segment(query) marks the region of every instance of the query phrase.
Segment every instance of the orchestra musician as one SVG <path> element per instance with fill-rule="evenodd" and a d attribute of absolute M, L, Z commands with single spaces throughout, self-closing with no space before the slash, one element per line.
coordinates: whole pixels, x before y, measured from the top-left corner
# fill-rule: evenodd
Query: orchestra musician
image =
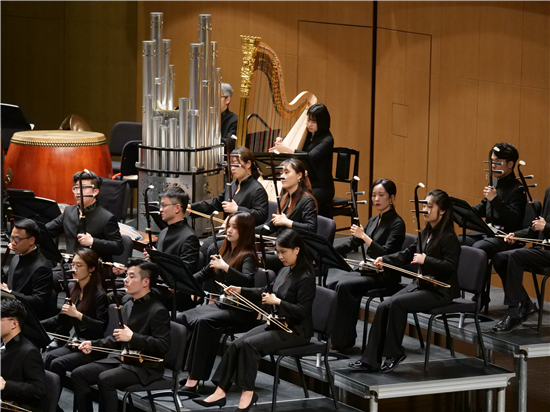
<path fill-rule="evenodd" d="M 52 265 L 42 254 L 38 245 L 40 230 L 37 224 L 32 219 L 21 219 L 15 223 L 8 246 L 15 254 L 9 266 L 7 282 L 0 285 L 1 289 L 11 293 L 20 299 L 25 300 L 39 319 L 44 319 L 53 315 L 57 312 L 56 295 L 53 284 Z"/>
<path fill-rule="evenodd" d="M 66 336 L 74 327 L 74 332 L 66 345 L 43 354 L 45 368 L 56 374 L 63 380 L 67 371 L 71 371 L 80 366 L 105 357 L 103 352 L 93 352 L 87 355 L 78 350 L 71 342 L 73 338 L 77 340 L 94 340 L 103 338 L 109 320 L 107 296 L 101 285 L 98 257 L 96 252 L 88 248 L 81 248 L 76 251 L 71 264 L 74 271 L 73 278 L 77 280 L 69 295 L 71 303 L 67 302 L 62 306 L 61 312 L 57 315 L 41 322 L 45 330 L 52 332 L 60 331 Z"/>
<path fill-rule="evenodd" d="M 249 288 L 232 285 L 225 290 L 229 293 L 238 293 L 255 302 L 275 306 L 277 315 L 285 320 L 292 332 L 291 334 L 275 326 L 259 325 L 230 344 L 217 369 L 213 381 L 218 383 L 215 393 L 206 398 L 193 401 L 203 406 L 224 406 L 226 402 L 226 394 L 232 385 L 232 379 L 243 390 L 237 411 L 248 411 L 253 403 L 259 398 L 254 391 L 255 381 L 261 357 L 280 349 L 304 345 L 308 343 L 313 335 L 312 306 L 316 290 L 313 270 L 305 252 L 305 246 L 299 234 L 291 229 L 286 229 L 277 237 L 276 246 L 279 258 L 285 267 L 278 274 L 272 286 L 272 294 L 261 288 Z"/>
<path fill-rule="evenodd" d="M 373 372 L 389 372 L 396 368 L 406 357 L 402 343 L 406 327 L 408 313 L 422 311 L 448 305 L 459 293 L 457 273 L 461 247 L 454 231 L 452 204 L 446 192 L 436 189 L 428 193 L 424 210 L 430 213 L 423 215 L 427 226 L 421 231 L 422 247 L 425 253 L 416 253 L 418 241 L 403 251 L 377 258 L 374 264 L 380 267 L 382 262 L 400 265 L 411 263 L 421 265 L 424 276 L 433 276 L 436 280 L 451 284 L 449 289 L 421 280 L 412 281 L 408 286 L 387 299 L 378 306 L 369 334 L 367 347 L 361 359 L 348 365 L 349 367 Z M 382 357 L 386 358 L 382 365 Z"/>
<path fill-rule="evenodd" d="M 282 138 L 277 138 L 275 146 L 269 149 L 269 152 L 277 151 L 280 153 L 307 153 L 308 157 L 309 167 L 313 168 L 310 178 L 313 195 L 317 202 L 319 210 L 319 214 L 326 217 L 332 217 L 331 212 L 331 204 L 335 192 L 332 171 L 334 139 L 330 131 L 330 115 L 325 105 L 320 103 L 312 105 L 308 110 L 307 116 L 307 136 L 302 150 L 295 150 L 282 144 Z"/>
<path fill-rule="evenodd" d="M 115 329 L 112 335 L 102 339 L 82 342 L 78 348 L 85 354 L 90 354 L 97 347 L 103 348 L 120 349 L 124 346 L 131 350 L 141 350 L 144 355 L 163 358 L 170 346 L 170 318 L 167 310 L 150 291 L 159 276 L 159 270 L 156 265 L 143 259 L 130 259 L 127 265 L 128 269 L 126 274 L 125 283 L 127 294 L 123 300 L 122 315 L 125 327 Z M 163 362 L 139 361 L 131 364 L 121 361 L 120 355 L 112 354 L 107 357 L 87 364 L 74 369 L 71 376 L 77 407 L 80 412 L 93 412 L 91 394 L 91 385 L 98 383 L 101 410 L 108 412 L 116 412 L 118 408 L 117 390 L 135 384 L 147 385 L 161 378 L 165 368 Z"/>
<path fill-rule="evenodd" d="M 187 380 L 183 383 L 183 390 L 197 392 L 199 380 L 208 380 L 214 363 L 220 338 L 225 327 L 252 323 L 256 317 L 256 313 L 224 305 L 208 304 L 184 312 L 176 319 L 190 331 L 190 338 L 188 354 L 183 369 L 189 372 Z M 258 260 L 254 232 L 254 218 L 249 212 L 239 211 L 230 216 L 226 230 L 226 236 L 218 255 L 210 255 L 210 262 L 200 271 L 193 276 L 201 283 L 214 279 L 226 283 L 248 287 L 253 286 Z"/>
<path fill-rule="evenodd" d="M 400 251 L 405 237 L 405 223 L 395 210 L 394 203 L 397 190 L 393 181 L 386 179 L 377 179 L 371 186 L 371 201 L 379 214 L 371 218 L 363 229 L 363 226 L 352 225 L 351 230 L 352 237 L 334 248 L 343 256 L 360 246 L 364 244 L 367 248 L 366 255 L 371 258 L 375 258 Z M 334 277 L 329 276 L 327 280 L 327 287 L 336 291 L 338 295 L 337 317 L 338 321 L 331 336 L 333 348 L 343 349 L 353 347 L 356 339 L 356 325 L 362 296 L 372 289 L 385 288 L 396 286 L 400 282 L 401 277 L 398 272 L 386 269 L 382 274 L 367 270 L 359 272 L 344 272 Z"/>
<path fill-rule="evenodd" d="M 221 104 L 220 108 L 221 114 L 221 142 L 225 147 L 228 140 L 230 145 L 229 152 L 233 151 L 235 147 L 235 141 L 231 137 L 237 133 L 238 119 L 238 115 L 230 111 L 229 107 L 233 94 L 233 90 L 230 84 L 221 82 Z"/>
<path fill-rule="evenodd" d="M 1 335 L 2 341 L 5 346 L 0 352 L 1 371 L 0 386 L 2 401 L 16 402 L 19 407 L 33 411 L 42 411 L 42 400 L 46 395 L 47 391 L 45 377 L 44 366 L 39 351 L 21 332 L 27 313 L 23 304 L 16 299 L 2 299 L 0 308 L 1 316 Z"/>
<path fill-rule="evenodd" d="M 496 254 L 493 259 L 493 265 L 503 282 L 505 295 L 504 304 L 508 305 L 507 313 L 502 318 L 492 329 L 494 333 L 507 333 L 512 331 L 537 312 L 537 306 L 531 300 L 522 284 L 524 271 L 531 268 L 541 269 L 550 267 L 550 251 L 547 246 L 536 245 L 532 248 L 524 248 L 501 252 Z M 506 242 L 513 244 L 516 237 L 542 240 L 550 239 L 550 186 L 545 193 L 542 215 L 534 219 L 530 227 L 508 234 L 505 238 Z"/>

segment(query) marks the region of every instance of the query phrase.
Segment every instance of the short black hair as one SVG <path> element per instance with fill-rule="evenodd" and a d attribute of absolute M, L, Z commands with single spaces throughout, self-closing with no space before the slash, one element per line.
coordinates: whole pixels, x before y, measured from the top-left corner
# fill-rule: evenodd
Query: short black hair
<path fill-rule="evenodd" d="M 24 218 L 14 223 L 14 227 L 20 230 L 25 230 L 27 236 L 35 238 L 35 242 L 38 243 L 40 232 L 38 225 L 34 221 L 30 219 Z"/>
<path fill-rule="evenodd" d="M 140 268 L 141 276 L 142 280 L 146 278 L 150 279 L 150 287 L 155 286 L 160 273 L 159 269 L 157 265 L 151 262 L 141 258 L 130 258 L 127 264 L 127 268 L 136 267 Z"/>
<path fill-rule="evenodd" d="M 512 161 L 513 163 L 512 169 L 514 168 L 518 159 L 519 159 L 519 155 L 518 151 L 515 146 L 510 143 L 504 142 L 500 142 L 502 143 L 497 143 L 493 146 L 496 147 L 500 150 L 493 152 L 497 158 L 503 159 L 507 162 Z"/>
<path fill-rule="evenodd" d="M 92 171 L 85 172 L 79 171 L 74 174 L 72 180 L 73 180 L 73 184 L 76 185 L 78 181 L 83 180 L 91 180 L 91 184 L 96 188 L 99 190 L 101 186 L 102 182 L 102 179 L 97 174 Z M 82 173 L 82 178 L 81 176 Z"/>
<path fill-rule="evenodd" d="M 24 325 L 27 313 L 25 306 L 18 299 L 14 299 L 5 298 L 1 300 L 0 309 L 2 319 L 3 318 L 13 318 L 17 320 L 21 328 Z"/>
<path fill-rule="evenodd" d="M 177 186 L 171 186 L 165 191 L 160 195 L 160 198 L 167 197 L 171 199 L 175 199 L 181 205 L 184 210 L 186 209 L 189 202 L 189 196 L 181 187 Z"/>

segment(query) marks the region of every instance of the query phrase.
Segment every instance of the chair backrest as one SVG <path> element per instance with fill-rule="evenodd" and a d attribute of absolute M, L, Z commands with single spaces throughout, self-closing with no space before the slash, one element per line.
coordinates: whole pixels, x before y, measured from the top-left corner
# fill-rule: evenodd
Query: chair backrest
<path fill-rule="evenodd" d="M 272 283 L 275 279 L 276 275 L 274 271 L 270 269 L 267 269 L 267 275 L 263 268 L 259 268 L 256 270 L 255 277 L 254 288 L 263 288 Z"/>
<path fill-rule="evenodd" d="M 541 215 L 540 214 L 542 209 L 542 205 L 540 201 L 535 199 L 533 202 L 533 206 L 527 204 L 525 210 L 525 211 L 522 228 L 526 228 L 531 226 L 533 221 L 536 217 Z"/>
<path fill-rule="evenodd" d="M 135 164 L 138 160 L 138 154 L 139 150 L 138 145 L 143 142 L 140 140 L 131 140 L 125 144 L 122 150 L 120 171 L 122 177 L 126 176 L 137 175 L 137 170 Z"/>
<path fill-rule="evenodd" d="M 272 219 L 272 215 L 276 213 L 277 211 L 277 206 L 278 208 L 277 202 L 271 201 L 269 201 L 268 204 L 268 215 L 265 224 L 269 223 Z"/>
<path fill-rule="evenodd" d="M 417 240 L 417 236 L 407 233 L 405 235 L 405 239 L 402 246 L 401 250 L 405 250 L 406 249 L 410 246 Z"/>
<path fill-rule="evenodd" d="M 334 327 L 336 319 L 337 293 L 330 289 L 316 285 L 316 294 L 313 303 L 312 311 L 313 317 L 313 327 L 314 331 L 323 335 L 330 335 Z"/>
<path fill-rule="evenodd" d="M 102 182 L 100 192 L 97 198 L 99 205 L 111 212 L 119 222 L 127 216 L 127 210 L 131 193 L 131 189 L 129 185 L 126 181 L 118 180 L 114 180 L 106 178 L 102 178 Z"/>
<path fill-rule="evenodd" d="M 45 398 L 43 401 L 43 411 L 48 412 L 56 412 L 57 410 L 58 399 L 61 389 L 61 384 L 60 377 L 56 374 L 50 371 L 45 370 L 45 380 L 47 391 Z"/>
<path fill-rule="evenodd" d="M 341 182 L 350 183 L 352 177 L 359 174 L 359 151 L 350 148 L 338 147 L 334 147 L 333 150 L 333 155 L 336 155 L 336 167 L 333 180 L 336 182 Z M 354 157 L 353 164 L 353 173 L 350 177 L 350 172 L 352 161 L 352 157 Z"/>
<path fill-rule="evenodd" d="M 334 241 L 336 229 L 336 223 L 331 219 L 318 215 L 317 218 L 318 225 L 317 226 L 317 234 L 321 235 L 326 239 L 332 244 Z"/>
<path fill-rule="evenodd" d="M 128 142 L 134 140 L 141 140 L 142 136 L 142 123 L 132 122 L 118 122 L 112 128 L 110 137 L 109 142 L 109 150 L 112 156 L 121 156 L 124 146 Z"/>
<path fill-rule="evenodd" d="M 183 325 L 173 321 L 170 321 L 171 335 L 171 341 L 169 349 L 164 358 L 165 366 L 177 374 L 182 365 L 187 343 L 187 329 Z"/>
<path fill-rule="evenodd" d="M 475 248 L 468 246 L 461 246 L 461 253 L 457 271 L 458 279 L 458 283 L 461 290 L 471 293 L 479 294 L 484 290 L 484 285 L 487 262 L 487 254 L 481 249 Z"/>
<path fill-rule="evenodd" d="M 122 235 L 122 241 L 124 246 L 124 250 L 122 254 L 113 256 L 113 262 L 120 263 L 124 265 L 126 265 L 133 252 L 133 243 L 132 239 L 128 236 L 126 235 Z"/>
<path fill-rule="evenodd" d="M 109 305 L 108 310 L 109 321 L 103 337 L 107 337 L 112 336 L 114 329 L 120 328 L 119 327 L 119 320 L 117 311 L 116 306 L 114 303 Z"/>

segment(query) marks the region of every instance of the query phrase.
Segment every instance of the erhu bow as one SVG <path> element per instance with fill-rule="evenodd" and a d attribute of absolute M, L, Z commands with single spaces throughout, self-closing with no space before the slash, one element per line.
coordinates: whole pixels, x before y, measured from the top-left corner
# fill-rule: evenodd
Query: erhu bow
<path fill-rule="evenodd" d="M 147 224 L 146 232 L 148 236 L 148 246 L 149 248 L 153 248 L 152 241 L 151 218 L 150 205 L 148 199 L 148 191 L 155 188 L 154 187 L 153 185 L 149 185 L 146 189 L 144 193 L 144 198 L 145 212 Z"/>

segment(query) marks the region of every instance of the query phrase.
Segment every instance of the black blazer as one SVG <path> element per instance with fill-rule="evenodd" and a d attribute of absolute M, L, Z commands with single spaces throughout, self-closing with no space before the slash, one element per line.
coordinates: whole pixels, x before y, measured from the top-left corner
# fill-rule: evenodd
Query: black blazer
<path fill-rule="evenodd" d="M 6 381 L 5 387 L 2 393 L 2 401 L 16 401 L 20 407 L 34 411 L 40 411 L 41 403 L 47 392 L 43 361 L 37 348 L 20 333 L 13 338 L 7 343 L 5 348 L 1 353 L 1 375 Z"/>
<path fill-rule="evenodd" d="M 88 306 L 87 310 L 83 313 L 82 320 L 66 315 L 61 312 L 57 315 L 40 322 L 47 331 L 56 332 L 60 326 L 67 334 L 74 327 L 74 336 L 83 340 L 93 340 L 103 338 L 109 321 L 108 306 L 108 302 L 106 294 L 103 290 L 98 290 L 95 296 L 92 304 Z M 81 306 L 81 301 L 78 300 L 75 304 L 78 310 L 82 312 Z M 86 294 L 92 292 L 85 289 Z"/>
<path fill-rule="evenodd" d="M 423 246 L 422 250 L 426 255 L 425 262 L 421 267 L 423 275 L 434 277 L 437 280 L 451 285 L 450 294 L 453 299 L 459 296 L 459 289 L 457 275 L 457 271 L 461 250 L 461 245 L 454 231 L 448 231 L 442 232 L 436 245 L 427 253 L 428 239 L 427 229 L 425 227 L 422 231 Z M 408 248 L 400 252 L 383 257 L 383 262 L 399 266 L 410 264 L 417 249 L 418 240 Z M 419 287 L 423 289 L 433 288 L 433 284 L 419 279 Z M 435 289 L 441 288 L 440 286 L 436 286 Z"/>
<path fill-rule="evenodd" d="M 288 323 L 289 328 L 298 336 L 305 338 L 309 338 L 313 336 L 312 304 L 315 297 L 316 289 L 314 276 L 306 271 L 294 268 L 291 272 L 290 267 L 285 267 L 279 271 L 277 277 L 270 287 L 275 295 L 281 300 L 281 304 L 277 308 L 277 314 L 281 317 L 285 317 Z M 250 300 L 261 301 L 261 295 L 265 292 L 265 288 L 241 288 L 242 295 Z"/>
<path fill-rule="evenodd" d="M 550 239 L 550 185 L 546 190 L 544 198 L 543 207 L 541 215 L 546 221 L 545 227 L 543 231 L 536 231 L 530 226 L 521 230 L 514 232 L 516 237 L 523 237 L 533 239 L 540 239 L 538 240 Z"/>
<path fill-rule="evenodd" d="M 242 286 L 253 286 L 257 266 L 257 262 L 252 253 L 247 253 L 242 259 L 240 268 L 235 268 L 230 266 L 228 272 L 221 271 L 217 271 L 209 267 L 209 261 L 202 270 L 193 275 L 201 285 L 204 282 L 210 279 L 215 279 L 227 285 Z M 230 264 L 232 260 L 229 260 L 228 264 Z"/>
<path fill-rule="evenodd" d="M 473 206 L 473 210 L 481 217 L 485 217 L 487 222 L 501 227 L 507 233 L 515 231 L 522 228 L 525 211 L 526 199 L 520 184 L 517 180 L 514 172 L 512 172 L 504 178 L 496 179 L 496 186 L 497 195 L 490 203 L 484 197 L 480 204 Z M 491 222 L 491 209 L 494 209 L 494 222 Z"/>
<path fill-rule="evenodd" d="M 237 195 L 238 181 L 233 181 L 231 187 L 232 187 L 233 199 L 238 205 L 238 211 L 244 211 L 248 212 L 254 217 L 256 225 L 261 225 L 267 220 L 268 214 L 268 196 L 263 186 L 253 177 L 250 176 L 241 182 L 241 187 Z M 221 194 L 210 199 L 192 204 L 190 209 L 211 215 L 213 211 L 223 211 L 222 202 L 229 200 L 229 194 L 225 188 Z"/>
<path fill-rule="evenodd" d="M 87 231 L 93 238 L 93 243 L 91 249 L 97 252 L 104 261 L 112 262 L 112 255 L 122 255 L 124 248 L 118 224 L 114 215 L 95 202 L 95 203 L 86 209 L 86 227 Z M 67 253 L 73 253 L 80 246 L 77 239 L 79 218 L 79 210 L 77 205 L 71 205 L 66 208 L 63 214 L 45 225 L 52 237 L 56 237 L 63 233 L 65 234 L 66 240 Z"/>
<path fill-rule="evenodd" d="M 316 234 L 317 230 L 317 212 L 315 200 L 312 196 L 304 195 L 299 201 L 294 209 L 287 217 L 288 218 L 293 221 L 292 228 L 295 228 L 310 231 Z M 276 235 L 287 227 L 276 226 L 271 222 L 269 222 L 270 231 L 266 235 Z M 256 226 L 256 231 L 258 234 L 263 225 Z"/>
<path fill-rule="evenodd" d="M 39 319 L 44 319 L 53 315 L 57 312 L 56 297 L 53 287 L 52 265 L 41 253 L 39 247 L 24 256 L 15 255 L 10 264 L 7 283 L 9 288 L 16 297 L 27 302 Z"/>
<path fill-rule="evenodd" d="M 198 269 L 199 253 L 200 247 L 199 240 L 193 229 L 188 225 L 185 219 L 172 224 L 160 232 L 157 243 L 157 249 L 162 252 L 179 257 L 192 273 Z"/>

